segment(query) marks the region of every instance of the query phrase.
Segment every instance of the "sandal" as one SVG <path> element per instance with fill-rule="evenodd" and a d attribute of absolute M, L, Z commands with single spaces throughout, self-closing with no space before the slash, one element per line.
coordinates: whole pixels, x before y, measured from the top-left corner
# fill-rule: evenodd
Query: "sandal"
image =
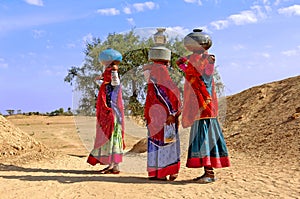
<path fill-rule="evenodd" d="M 202 183 L 208 183 L 215 182 L 217 179 L 213 176 L 215 175 L 210 175 L 206 173 L 202 175 L 202 176 L 194 178 L 193 181 L 196 181 Z"/>
<path fill-rule="evenodd" d="M 194 180 L 192 181 L 197 181 L 201 179 L 202 178 L 206 177 L 206 175 L 204 173 L 203 175 L 192 179 Z"/>
<path fill-rule="evenodd" d="M 111 174 L 119 174 L 120 172 L 121 171 L 113 168 L 111 171 Z"/>
<path fill-rule="evenodd" d="M 99 171 L 101 175 L 102 174 L 106 174 L 108 172 L 110 172 L 108 171 L 114 169 L 109 166 Z"/>
<path fill-rule="evenodd" d="M 118 174 L 121 172 L 119 170 L 112 168 L 107 170 L 106 169 L 103 173 L 102 171 L 102 174 Z"/>
<path fill-rule="evenodd" d="M 202 183 L 211 183 L 216 181 L 216 178 L 209 177 L 205 176 L 199 176 L 201 177 L 194 178 L 193 181 L 196 181 Z"/>
<path fill-rule="evenodd" d="M 101 170 L 100 169 L 100 174 L 119 174 L 120 172 L 118 165 L 114 165 L 113 168 L 111 164 L 110 166 L 107 167 Z"/>
<path fill-rule="evenodd" d="M 118 170 L 113 169 L 115 168 L 110 168 L 112 169 L 105 170 L 100 173 L 103 174 L 118 174 L 121 172 Z"/>
<path fill-rule="evenodd" d="M 119 166 L 117 165 L 115 165 L 112 169 L 111 173 L 114 174 L 119 174 L 120 173 Z"/>
<path fill-rule="evenodd" d="M 216 180 L 213 169 L 212 167 L 204 167 L 204 169 L 205 173 L 201 176 L 193 179 L 193 181 L 196 181 L 202 183 L 208 183 L 215 182 Z"/>
<path fill-rule="evenodd" d="M 169 176 L 169 181 L 174 181 L 178 176 L 178 174 L 174 174 Z"/>

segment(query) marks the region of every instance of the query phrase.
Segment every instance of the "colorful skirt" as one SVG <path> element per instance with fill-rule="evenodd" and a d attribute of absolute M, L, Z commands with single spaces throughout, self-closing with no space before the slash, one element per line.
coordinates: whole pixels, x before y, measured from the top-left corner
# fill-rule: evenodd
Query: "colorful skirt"
<path fill-rule="evenodd" d="M 178 173 L 180 168 L 180 143 L 178 134 L 177 132 L 175 141 L 167 144 L 162 141 L 153 139 L 150 136 L 148 139 L 148 147 L 147 162 L 147 166 L 148 176 L 151 177 L 156 177 L 161 178 Z"/>
<path fill-rule="evenodd" d="M 99 148 L 93 149 L 90 153 L 87 162 L 92 165 L 96 165 L 98 163 L 102 165 L 108 165 L 114 163 L 118 163 L 122 162 L 123 152 L 122 130 L 122 128 L 121 123 L 115 122 L 114 131 L 109 141 L 108 141 L 103 145 Z"/>
<path fill-rule="evenodd" d="M 194 122 L 191 128 L 190 135 L 190 139 L 188 153 L 188 157 L 186 166 L 190 168 L 209 167 L 218 168 L 229 167 L 230 163 L 227 149 L 223 134 L 217 118 L 211 118 L 205 119 L 198 120 Z"/>

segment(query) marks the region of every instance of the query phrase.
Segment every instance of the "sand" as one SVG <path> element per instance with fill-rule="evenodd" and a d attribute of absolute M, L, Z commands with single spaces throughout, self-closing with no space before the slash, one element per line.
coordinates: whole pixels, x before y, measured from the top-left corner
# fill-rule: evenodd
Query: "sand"
<path fill-rule="evenodd" d="M 76 129 L 76 119 L 71 116 L 66 117 L 62 116 L 54 117 L 40 116 L 14 117 L 7 119 L 26 133 L 31 133 L 31 137 L 47 146 L 49 151 L 55 151 L 53 156 L 46 153 L 46 158 L 23 161 L 2 159 L 0 165 L 0 198 L 110 198 L 233 198 L 299 198 L 300 194 L 299 183 L 299 167 L 295 166 L 274 165 L 270 160 L 249 158 L 248 154 L 238 152 L 229 147 L 232 167 L 216 170 L 218 180 L 210 184 L 200 184 L 191 180 L 193 178 L 202 174 L 202 169 L 190 169 L 185 167 L 188 133 L 188 129 L 181 129 L 182 161 L 179 177 L 173 182 L 163 182 L 151 181 L 147 180 L 146 163 L 146 153 L 126 153 L 121 168 L 122 172 L 118 175 L 108 174 L 99 174 L 98 171 L 105 166 L 91 166 L 85 162 L 89 151 L 83 143 L 80 135 L 80 129 Z M 126 140 L 127 144 L 127 151 L 140 140 L 146 129 L 136 125 L 131 121 L 127 121 L 128 136 Z"/>

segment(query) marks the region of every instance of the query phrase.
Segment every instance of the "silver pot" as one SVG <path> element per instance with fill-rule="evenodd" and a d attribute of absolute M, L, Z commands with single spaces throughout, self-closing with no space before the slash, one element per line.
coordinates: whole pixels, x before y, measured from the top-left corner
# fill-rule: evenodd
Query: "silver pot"
<path fill-rule="evenodd" d="M 171 51 L 167 48 L 163 46 L 155 46 L 157 47 L 152 47 L 149 52 L 149 55 L 148 56 L 149 60 L 156 61 L 170 61 L 171 59 Z"/>
<path fill-rule="evenodd" d="M 188 34 L 184 39 L 184 46 L 190 51 L 195 52 L 200 51 L 207 50 L 212 46 L 212 42 L 211 38 L 208 34 L 204 33 L 203 33 L 201 29 L 194 29 L 193 32 Z"/>

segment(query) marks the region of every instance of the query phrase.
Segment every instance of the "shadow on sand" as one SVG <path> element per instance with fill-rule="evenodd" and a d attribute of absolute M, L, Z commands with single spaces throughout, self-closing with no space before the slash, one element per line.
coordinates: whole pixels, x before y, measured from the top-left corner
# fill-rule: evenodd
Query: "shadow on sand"
<path fill-rule="evenodd" d="M 100 174 L 99 171 L 91 170 L 71 170 L 55 169 L 33 168 L 27 168 L 14 165 L 7 165 L 0 163 L 0 178 L 9 179 L 16 179 L 26 181 L 56 181 L 60 183 L 74 183 L 92 181 L 99 182 L 103 181 L 103 182 L 126 183 L 149 184 L 153 183 L 154 184 L 167 184 L 180 185 L 194 183 L 190 180 L 178 181 L 156 181 L 150 180 L 146 177 L 130 176 L 132 174 L 128 174 L 128 176 L 117 175 L 111 174 Z M 20 175 L 15 174 L 13 175 L 3 175 L 2 171 L 3 172 L 13 172 L 20 172 Z M 57 175 L 46 175 L 43 173 L 51 173 Z M 24 173 L 28 173 L 28 175 L 24 175 Z M 33 176 L 32 173 L 36 173 Z M 10 174 L 6 173 L 4 174 Z"/>

